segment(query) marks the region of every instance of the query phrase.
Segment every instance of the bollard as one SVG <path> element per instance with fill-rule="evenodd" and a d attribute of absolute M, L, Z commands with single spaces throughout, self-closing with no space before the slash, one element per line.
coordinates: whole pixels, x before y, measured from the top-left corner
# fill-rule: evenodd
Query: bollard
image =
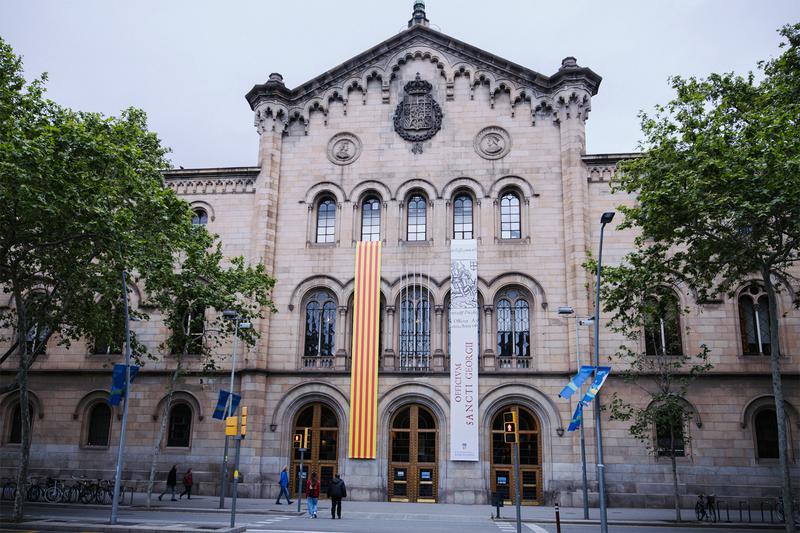
<path fill-rule="evenodd" d="M 740 500 L 738 503 L 739 509 L 739 513 L 740 517 L 739 518 L 739 522 L 743 522 L 743 515 L 742 504 L 745 503 Z"/>
<path fill-rule="evenodd" d="M 555 505 L 555 513 L 556 529 L 556 533 L 561 533 L 560 514 L 559 504 L 557 502 Z"/>
<path fill-rule="evenodd" d="M 730 518 L 729 501 L 726 500 L 726 510 L 727 522 L 731 522 Z"/>
<path fill-rule="evenodd" d="M 764 509 L 764 504 L 763 500 L 759 502 L 759 503 L 761 518 L 762 524 L 765 520 Z"/>
<path fill-rule="evenodd" d="M 752 518 L 750 501 L 749 500 L 745 503 L 747 503 L 747 507 L 748 513 L 749 522 L 752 523 Z"/>

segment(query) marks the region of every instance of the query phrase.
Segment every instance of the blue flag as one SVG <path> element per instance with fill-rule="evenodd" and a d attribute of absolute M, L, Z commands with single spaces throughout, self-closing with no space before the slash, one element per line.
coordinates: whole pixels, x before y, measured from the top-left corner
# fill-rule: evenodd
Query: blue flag
<path fill-rule="evenodd" d="M 581 401 L 583 403 L 588 405 L 595 397 L 604 383 L 612 367 L 602 366 L 597 368 L 594 380 Z"/>
<path fill-rule="evenodd" d="M 583 365 L 580 369 L 578 373 L 559 394 L 560 397 L 567 399 L 573 395 L 592 373 L 595 367 Z"/>
<path fill-rule="evenodd" d="M 112 384 L 108 401 L 109 406 L 116 406 L 120 404 L 122 396 L 125 394 L 126 370 L 126 365 L 122 364 L 115 364 L 112 373 Z M 130 381 L 133 382 L 134 378 L 138 374 L 139 367 L 135 365 L 130 365 Z"/>
<path fill-rule="evenodd" d="M 229 391 L 224 390 L 220 390 L 217 404 L 212 417 L 216 419 L 224 420 L 227 415 L 227 407 L 228 399 L 231 394 Z M 241 396 L 234 393 L 232 399 L 230 414 L 231 416 L 235 412 L 241 400 Z"/>
<path fill-rule="evenodd" d="M 571 421 L 568 427 L 569 432 L 573 431 L 579 428 L 581 424 L 582 420 L 582 414 L 584 404 L 582 402 L 578 402 L 576 409 L 574 413 Z"/>

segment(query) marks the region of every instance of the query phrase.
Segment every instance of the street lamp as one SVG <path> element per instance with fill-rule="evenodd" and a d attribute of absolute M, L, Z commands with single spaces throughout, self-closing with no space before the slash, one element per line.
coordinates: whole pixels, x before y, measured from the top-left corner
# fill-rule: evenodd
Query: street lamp
<path fill-rule="evenodd" d="M 237 349 L 238 334 L 240 329 L 249 329 L 252 325 L 248 322 L 240 322 L 241 316 L 239 312 L 235 310 L 230 309 L 222 311 L 223 319 L 234 321 L 235 327 L 232 351 L 232 358 L 229 395 L 226 410 L 226 417 L 232 416 L 232 412 Z M 224 450 L 222 464 L 222 475 L 220 489 L 219 508 L 223 510 L 226 490 L 227 462 L 229 443 L 227 433 L 225 437 Z"/>
<path fill-rule="evenodd" d="M 605 495 L 605 466 L 603 463 L 603 455 L 601 425 L 601 412 L 600 395 L 598 391 L 595 397 L 595 408 L 597 451 L 600 509 L 601 533 L 608 533 L 607 514 Z M 595 308 L 594 336 L 595 338 L 594 346 L 595 374 L 600 365 L 599 354 L 600 339 L 599 334 L 600 300 L 601 274 L 602 257 L 604 230 L 606 225 L 613 220 L 615 212 L 604 212 L 601 217 L 601 226 L 597 270 Z"/>
<path fill-rule="evenodd" d="M 581 410 L 580 421 L 580 442 L 582 469 L 582 485 L 584 516 L 585 521 L 589 519 L 588 489 L 586 461 L 585 437 L 582 411 Z M 594 322 L 594 318 L 590 317 L 570 316 L 575 314 L 574 308 L 568 306 L 558 307 L 558 315 L 568 318 L 574 318 L 576 321 L 576 350 L 577 366 L 579 370 L 581 366 L 580 347 L 580 335 L 579 337 L 580 326 L 590 325 Z M 579 397 L 583 395 L 582 385 L 579 391 Z"/>

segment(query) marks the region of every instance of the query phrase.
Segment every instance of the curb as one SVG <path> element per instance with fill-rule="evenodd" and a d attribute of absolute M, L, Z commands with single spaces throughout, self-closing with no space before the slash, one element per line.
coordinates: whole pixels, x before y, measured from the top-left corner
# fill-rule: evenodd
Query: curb
<path fill-rule="evenodd" d="M 684 521 L 680 522 L 670 521 L 623 520 L 612 520 L 607 521 L 608 525 L 627 526 L 656 527 L 685 528 L 711 528 L 745 530 L 784 530 L 784 525 L 778 524 L 727 522 L 700 522 Z M 600 525 L 600 520 L 567 519 L 563 519 L 559 523 L 571 525 Z M 523 519 L 522 523 L 531 523 L 554 524 L 557 522 L 553 519 L 539 519 L 535 520 Z M 516 519 L 506 518 L 492 518 L 493 522 L 515 523 Z"/>
<path fill-rule="evenodd" d="M 52 521 L 29 521 L 10 524 L 6 523 L 0 524 L 0 530 L 9 529 L 53 529 L 66 532 L 83 532 L 88 531 L 99 533 L 243 533 L 247 530 L 245 526 L 212 528 L 207 527 L 197 528 L 190 527 L 184 528 L 177 528 L 165 525 L 151 526 L 138 524 L 116 525 L 89 523 L 59 522 Z"/>

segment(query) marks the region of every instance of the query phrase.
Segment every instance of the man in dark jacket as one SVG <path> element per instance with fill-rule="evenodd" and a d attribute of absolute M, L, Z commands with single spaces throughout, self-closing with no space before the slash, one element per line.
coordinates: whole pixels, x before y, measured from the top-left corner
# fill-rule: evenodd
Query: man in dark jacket
<path fill-rule="evenodd" d="M 177 465 L 173 465 L 168 474 L 166 483 L 166 487 L 159 497 L 160 501 L 165 493 L 171 492 L 171 501 L 177 501 L 175 490 L 177 482 Z"/>
<path fill-rule="evenodd" d="M 331 500 L 331 509 L 332 519 L 341 518 L 341 499 L 347 496 L 346 487 L 344 482 L 337 473 L 332 481 L 329 483 L 328 494 Z"/>

